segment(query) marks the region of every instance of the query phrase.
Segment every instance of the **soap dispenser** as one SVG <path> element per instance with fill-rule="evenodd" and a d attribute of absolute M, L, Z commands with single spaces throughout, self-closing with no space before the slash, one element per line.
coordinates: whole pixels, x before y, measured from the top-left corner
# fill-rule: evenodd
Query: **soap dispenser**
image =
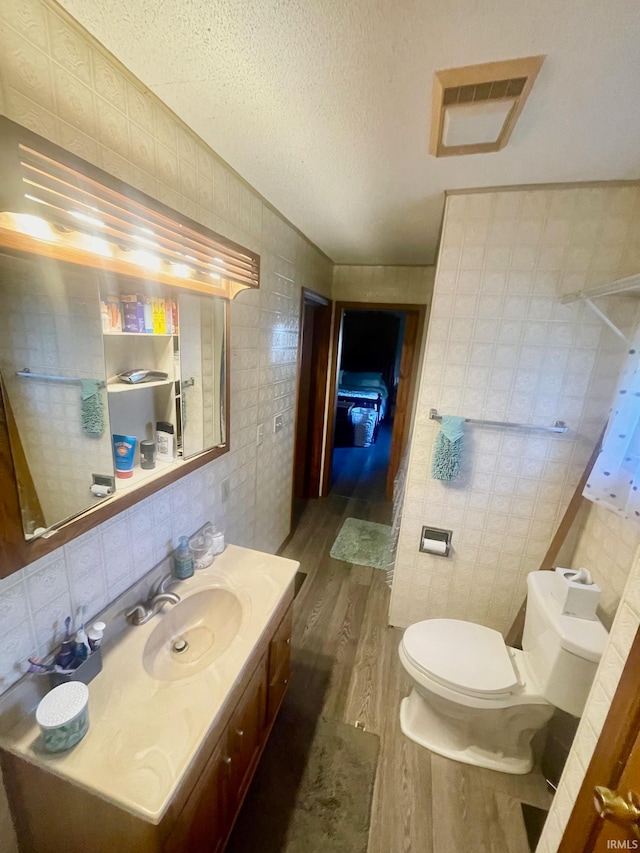
<path fill-rule="evenodd" d="M 178 547 L 174 553 L 174 575 L 177 580 L 184 580 L 194 575 L 194 560 L 190 550 L 187 536 L 180 536 Z"/>

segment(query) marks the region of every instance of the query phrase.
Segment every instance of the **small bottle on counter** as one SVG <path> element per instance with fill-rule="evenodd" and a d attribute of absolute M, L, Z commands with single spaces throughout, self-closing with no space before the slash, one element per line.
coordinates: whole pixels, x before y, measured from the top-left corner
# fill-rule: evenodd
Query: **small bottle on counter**
<path fill-rule="evenodd" d="M 186 579 L 194 575 L 194 559 L 189 547 L 188 536 L 180 537 L 178 547 L 174 553 L 174 577 L 179 580 Z"/>
<path fill-rule="evenodd" d="M 160 421 L 156 423 L 156 459 L 163 462 L 173 462 L 175 449 L 174 446 L 174 428 L 171 423 L 164 421 Z"/>

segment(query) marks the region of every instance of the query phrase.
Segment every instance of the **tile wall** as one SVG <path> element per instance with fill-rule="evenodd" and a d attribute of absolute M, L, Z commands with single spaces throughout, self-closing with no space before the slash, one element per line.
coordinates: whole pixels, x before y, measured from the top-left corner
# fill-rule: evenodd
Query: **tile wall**
<path fill-rule="evenodd" d="M 279 215 L 186 126 L 51 0 L 18 0 L 0 5 L 0 109 L 5 115 L 222 234 L 261 254 L 261 290 L 241 293 L 231 305 L 231 368 L 230 453 L 0 583 L 0 690 L 7 688 L 19 675 L 19 665 L 32 652 L 46 650 L 65 615 L 83 601 L 93 614 L 166 554 L 176 535 L 192 532 L 208 517 L 224 526 L 229 541 L 274 552 L 289 532 L 290 494 L 293 453 L 293 428 L 300 289 L 303 285 L 330 297 L 333 270 L 330 261 Z M 220 482 L 230 477 L 230 500 L 221 503 Z M 259 452 L 256 446 L 257 423 L 264 423 L 265 438 Z M 273 434 L 273 415 L 284 414 L 284 429 Z M 2 834 L 2 844 L 15 850 L 13 840 Z M 0 801 L 0 828 L 8 820 Z"/>
<path fill-rule="evenodd" d="M 434 266 L 385 266 L 363 265 L 335 265 L 333 272 L 333 300 L 340 301 L 421 304 L 429 303 L 432 295 L 435 270 Z"/>
<path fill-rule="evenodd" d="M 567 537 L 571 546 L 569 553 L 565 552 L 560 555 L 559 563 L 564 566 L 577 569 L 581 567 L 587 568 L 602 590 L 600 601 L 599 616 L 609 630 L 610 629 L 632 568 L 640 545 L 640 528 L 603 506 L 585 500 L 574 525 L 573 536 Z"/>
<path fill-rule="evenodd" d="M 439 616 L 469 619 L 506 631 L 524 598 L 526 573 L 537 569 L 606 419 L 625 346 L 581 301 L 562 305 L 557 295 L 622 277 L 640 269 L 640 188 L 632 186 L 459 194 L 448 197 L 410 457 L 405 508 L 396 563 L 390 615 L 391 624 L 405 626 L 420 619 Z M 436 423 L 428 419 L 431 406 L 444 413 L 494 420 L 546 424 L 562 419 L 571 427 L 566 435 L 475 427 L 467 429 L 462 475 L 451 485 L 431 479 L 430 466 Z M 448 559 L 417 553 L 423 523 L 453 529 L 454 556 Z M 635 317 L 636 303 L 616 296 L 601 306 L 625 323 Z"/>

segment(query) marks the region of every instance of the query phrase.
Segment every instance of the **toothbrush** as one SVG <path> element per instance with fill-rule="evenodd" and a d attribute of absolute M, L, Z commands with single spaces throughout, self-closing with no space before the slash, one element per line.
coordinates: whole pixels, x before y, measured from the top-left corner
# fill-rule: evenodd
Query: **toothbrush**
<path fill-rule="evenodd" d="M 65 624 L 66 630 L 65 637 L 61 645 L 56 658 L 57 663 L 62 666 L 68 666 L 71 662 L 73 660 L 75 647 L 70 635 L 71 616 L 67 616 L 65 619 Z"/>
<path fill-rule="evenodd" d="M 40 659 L 34 656 L 27 658 L 30 665 L 28 671 L 33 672 L 52 672 L 55 668 L 55 664 L 47 664 L 43 663 Z"/>

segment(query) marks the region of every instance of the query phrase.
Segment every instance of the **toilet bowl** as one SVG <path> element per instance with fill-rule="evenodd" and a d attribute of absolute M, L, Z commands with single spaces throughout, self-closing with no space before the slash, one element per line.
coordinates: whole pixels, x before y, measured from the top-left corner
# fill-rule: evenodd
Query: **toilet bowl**
<path fill-rule="evenodd" d="M 528 600 L 522 651 L 508 647 L 500 633 L 484 626 L 454 619 L 431 619 L 411 625 L 405 632 L 399 648 L 399 657 L 412 682 L 411 694 L 401 702 L 400 719 L 403 733 L 418 744 L 446 757 L 485 768 L 516 774 L 529 773 L 533 764 L 531 740 L 552 716 L 556 706 L 575 716 L 581 715 L 607 636 L 602 623 L 562 615 L 551 596 L 554 572 L 535 572 L 528 576 Z"/>

